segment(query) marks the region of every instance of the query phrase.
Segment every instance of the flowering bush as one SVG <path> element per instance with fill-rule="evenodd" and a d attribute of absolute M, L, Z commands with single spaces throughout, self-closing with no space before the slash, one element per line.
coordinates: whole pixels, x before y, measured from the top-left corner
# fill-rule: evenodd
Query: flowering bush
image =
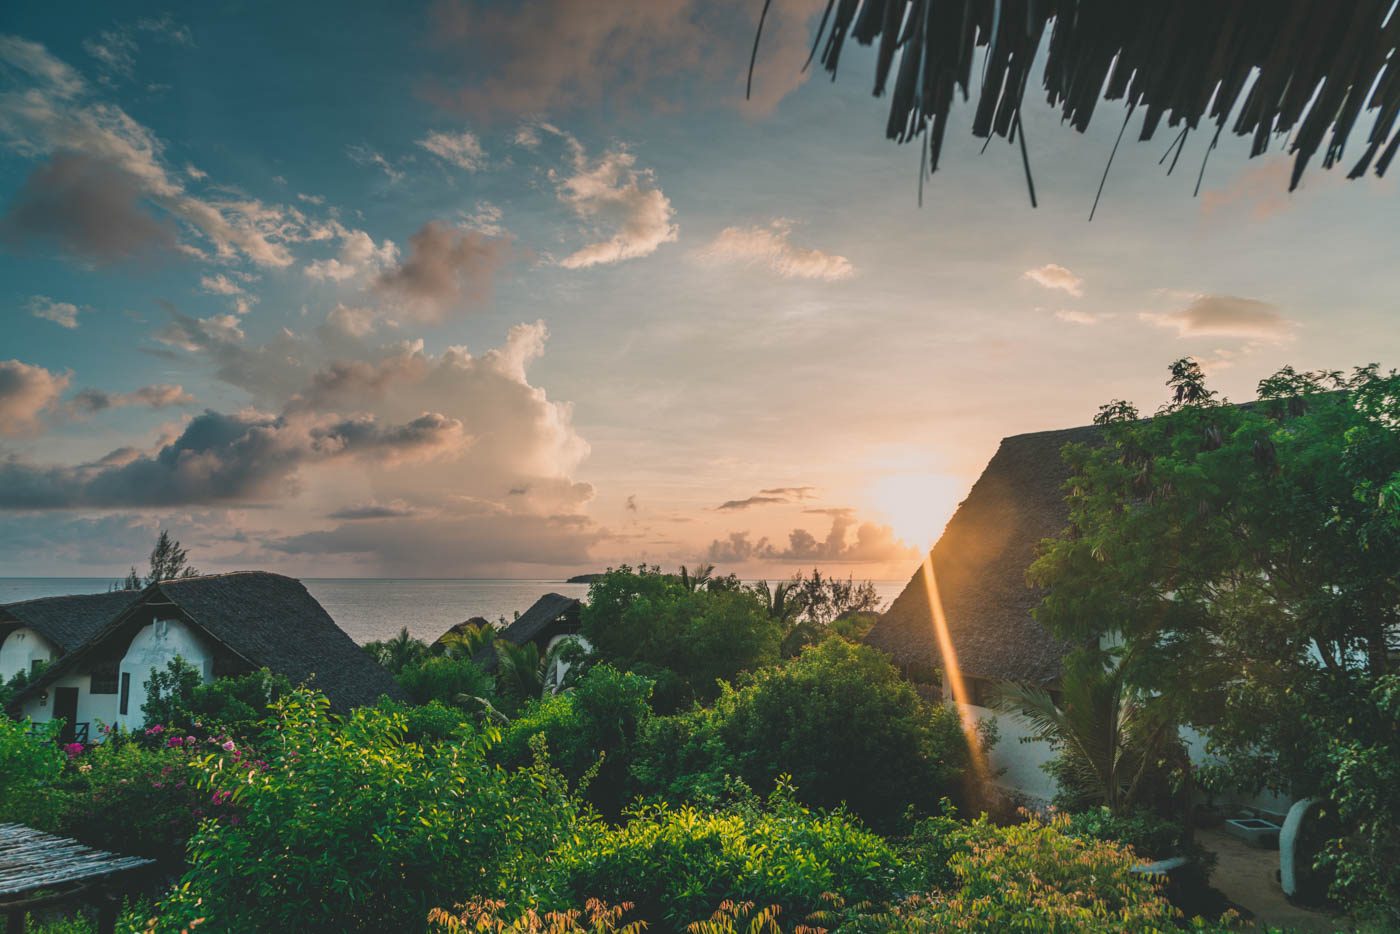
<path fill-rule="evenodd" d="M 342 719 L 331 715 L 324 695 L 303 688 L 281 700 L 263 734 L 264 765 L 219 747 L 199 759 L 200 790 L 237 809 L 239 821 L 204 821 L 189 845 L 190 869 L 162 908 L 157 929 L 182 930 L 203 917 L 207 929 L 243 931 L 394 931 L 421 927 L 431 906 L 474 896 L 508 898 L 517 906 L 554 896 L 548 856 L 568 834 L 575 815 L 560 777 L 543 766 L 508 772 L 488 765 L 484 748 L 494 736 L 465 734 L 456 742 L 420 744 L 406 739 L 407 717 L 391 709 L 361 708 Z"/>

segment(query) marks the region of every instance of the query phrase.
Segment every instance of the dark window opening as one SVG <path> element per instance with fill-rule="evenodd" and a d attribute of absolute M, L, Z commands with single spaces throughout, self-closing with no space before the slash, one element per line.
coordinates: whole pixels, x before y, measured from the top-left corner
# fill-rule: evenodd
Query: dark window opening
<path fill-rule="evenodd" d="M 120 688 L 119 714 L 123 716 L 127 715 L 129 710 L 130 678 L 130 673 L 121 673 Z"/>
<path fill-rule="evenodd" d="M 118 666 L 115 661 L 109 664 L 97 666 L 92 669 L 90 677 L 90 693 L 110 695 L 118 693 Z"/>

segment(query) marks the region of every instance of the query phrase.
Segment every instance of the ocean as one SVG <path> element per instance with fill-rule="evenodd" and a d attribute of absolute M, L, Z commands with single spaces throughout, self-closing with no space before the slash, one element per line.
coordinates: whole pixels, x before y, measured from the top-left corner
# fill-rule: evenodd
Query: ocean
<path fill-rule="evenodd" d="M 359 643 L 390 638 L 405 626 L 416 637 L 432 642 L 452 625 L 477 615 L 494 621 L 503 616 L 508 621 L 531 606 L 540 596 L 552 592 L 581 598 L 587 595 L 587 585 L 551 580 L 314 579 L 302 581 L 338 624 Z M 0 605 L 38 597 L 106 591 L 114 581 L 110 578 L 0 578 Z M 904 581 L 875 581 L 884 606 L 888 605 L 904 586 Z"/>

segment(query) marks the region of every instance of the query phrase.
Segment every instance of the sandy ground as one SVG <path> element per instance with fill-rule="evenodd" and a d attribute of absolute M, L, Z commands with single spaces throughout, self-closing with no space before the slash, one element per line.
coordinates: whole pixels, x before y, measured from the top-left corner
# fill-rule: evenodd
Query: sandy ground
<path fill-rule="evenodd" d="M 1233 902 L 1254 912 L 1256 923 L 1270 925 L 1290 931 L 1324 934 L 1350 930 L 1342 920 L 1324 912 L 1293 905 L 1286 898 L 1276 877 L 1278 866 L 1278 851 L 1255 848 L 1217 828 L 1197 831 L 1197 841 L 1216 854 L 1218 861 L 1209 883 Z"/>

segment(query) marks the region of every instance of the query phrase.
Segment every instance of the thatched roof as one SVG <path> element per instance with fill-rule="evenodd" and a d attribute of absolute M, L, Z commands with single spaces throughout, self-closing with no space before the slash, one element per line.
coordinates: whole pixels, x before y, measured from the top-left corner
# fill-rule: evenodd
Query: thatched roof
<path fill-rule="evenodd" d="M 510 625 L 498 634 L 497 639 L 520 645 L 532 642 L 537 643 L 543 651 L 548 640 L 559 634 L 579 631 L 581 600 L 556 593 L 549 593 L 541 597 Z M 497 660 L 494 647 L 487 647 L 478 652 L 473 661 L 488 671 L 494 670 Z"/>
<path fill-rule="evenodd" d="M 435 640 L 432 645 L 439 648 L 449 636 L 462 634 L 471 629 L 479 627 L 489 627 L 493 624 L 484 617 L 476 616 L 453 625 Z"/>
<path fill-rule="evenodd" d="M 1045 684 L 1058 676 L 1066 646 L 1049 635 L 1030 615 L 1044 593 L 1027 583 L 1026 572 L 1042 539 L 1058 536 L 1069 525 L 1063 485 L 1072 472 L 1059 453 L 1066 443 L 1095 440 L 1100 429 L 1088 427 L 1020 435 L 1006 438 L 948 524 L 930 555 L 952 643 L 964 676 Z M 899 665 L 922 669 L 942 667 L 922 564 L 864 641 L 891 654 Z"/>
<path fill-rule="evenodd" d="M 108 623 L 97 636 L 50 668 L 20 697 L 49 683 L 103 645 L 107 640 L 121 638 L 134 615 L 151 606 L 173 605 L 196 627 L 252 668 L 264 667 L 287 676 L 294 684 L 307 682 L 325 694 L 337 710 L 373 703 L 382 695 L 401 699 L 404 695 L 390 674 L 372 660 L 334 621 L 298 580 L 267 572 L 250 571 L 157 582 L 144 589 L 136 601 Z"/>
<path fill-rule="evenodd" d="M 116 591 L 105 593 L 59 596 L 34 599 L 6 605 L 0 608 L 0 633 L 7 628 L 7 623 L 30 628 L 41 634 L 65 653 L 72 652 L 85 643 L 138 598 L 136 591 Z"/>
<path fill-rule="evenodd" d="M 1400 113 L 1400 14 L 1393 12 L 1394 0 L 1160 0 L 1128 4 L 1087 0 L 829 0 L 812 50 L 834 79 L 847 41 L 877 45 L 874 94 L 890 93 L 886 136 L 901 143 L 920 138 L 928 171 L 935 172 L 956 96 L 977 98 L 971 114 L 972 135 L 1019 142 L 1030 184 L 1030 164 L 1020 114 L 1038 49 L 1048 47 L 1042 82 L 1049 103 L 1079 132 L 1087 129 L 1100 97 L 1127 104 L 1123 130 L 1138 107 L 1143 110 L 1139 140 L 1150 140 L 1163 120 L 1175 129 L 1173 167 L 1189 132 L 1204 126 L 1213 136 L 1207 154 L 1224 131 L 1252 138 L 1252 157 L 1265 151 L 1272 135 L 1293 134 L 1287 148 L 1295 157 L 1290 191 L 1317 150 L 1325 147 L 1322 163 L 1327 169 L 1343 157 L 1343 146 L 1364 110 L 1374 114 L 1348 178 L 1360 177 L 1371 167 L 1382 176 L 1400 146 L 1397 118 Z M 984 50 L 977 89 L 971 88 L 980 48 Z"/>

